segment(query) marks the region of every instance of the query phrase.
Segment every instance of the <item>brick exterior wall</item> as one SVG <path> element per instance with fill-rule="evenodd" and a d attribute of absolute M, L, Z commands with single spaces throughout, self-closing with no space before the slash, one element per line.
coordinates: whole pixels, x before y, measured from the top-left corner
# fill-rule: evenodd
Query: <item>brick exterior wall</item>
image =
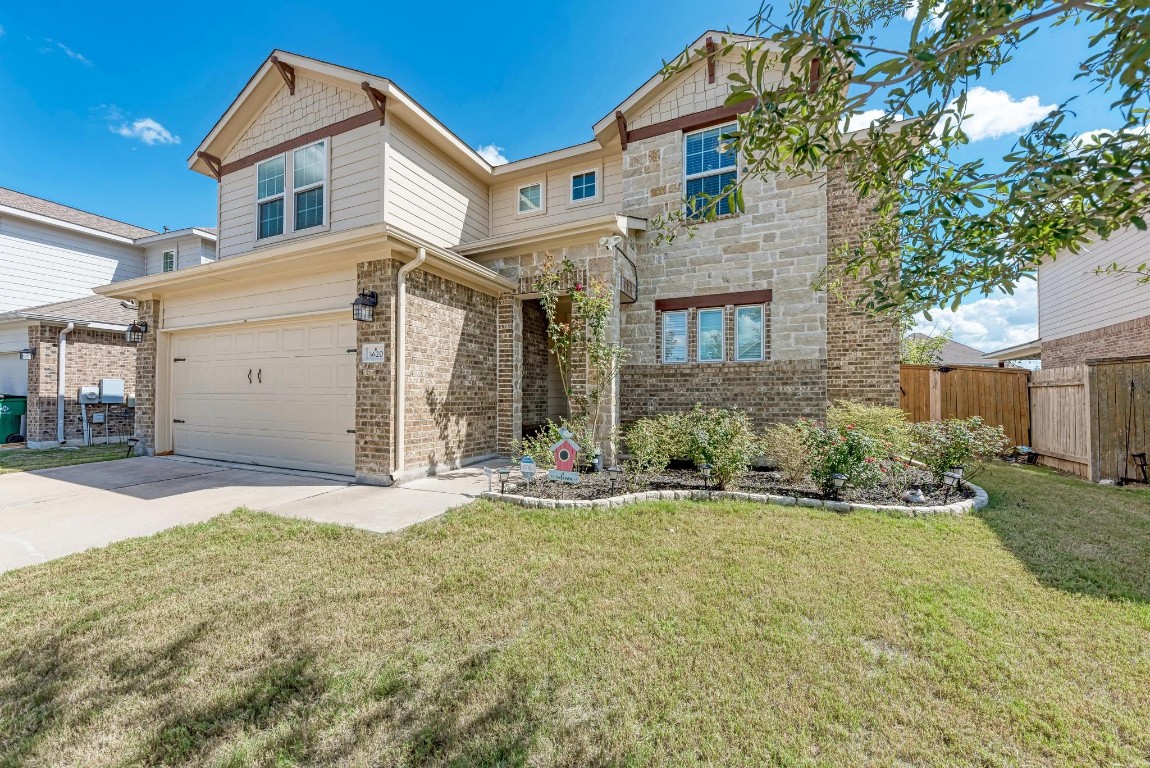
<path fill-rule="evenodd" d="M 491 355 L 496 344 L 496 298 L 428 272 L 416 269 L 407 276 L 407 333 L 405 471 L 456 466 L 496 452 L 497 370 Z"/>
<path fill-rule="evenodd" d="M 398 264 L 389 259 L 357 264 L 357 283 L 360 291 L 377 291 L 379 302 L 372 322 L 356 322 L 357 344 L 360 349 L 367 343 L 383 343 L 386 349 L 386 363 L 357 363 L 356 390 L 356 478 L 362 483 L 390 485 L 390 475 L 394 467 L 394 441 L 393 420 L 395 396 L 394 302 Z"/>
<path fill-rule="evenodd" d="M 1051 368 L 1081 364 L 1088 359 L 1115 357 L 1129 357 L 1150 355 L 1150 316 L 1140 318 L 1061 338 L 1042 341 L 1042 368 Z"/>
<path fill-rule="evenodd" d="M 84 436 L 82 410 L 77 396 L 79 387 L 89 385 L 98 386 L 101 378 L 118 378 L 124 381 L 125 393 L 136 393 L 137 348 L 125 341 L 122 333 L 75 327 L 67 336 L 67 347 L 65 381 L 65 440 L 72 443 L 80 443 Z M 57 442 L 57 385 L 59 334 L 63 326 L 32 324 L 28 330 L 30 346 L 35 352 L 29 364 L 27 438 L 30 444 Z M 94 413 L 106 413 L 108 437 L 114 441 L 131 436 L 134 431 L 135 409 L 122 405 L 90 405 L 88 409 L 89 424 Z M 104 442 L 105 424 L 91 424 L 93 442 Z"/>
<path fill-rule="evenodd" d="M 523 314 L 519 300 L 511 294 L 504 294 L 498 298 L 497 309 L 496 377 L 497 450 L 500 455 L 512 456 L 514 444 L 522 435 Z"/>
<path fill-rule="evenodd" d="M 144 300 L 138 302 L 138 316 L 141 322 L 147 323 L 149 329 L 137 347 L 136 373 L 138 384 L 136 390 L 137 400 L 135 430 L 135 436 L 141 440 L 136 451 L 149 455 L 154 455 L 156 451 L 156 389 L 158 357 L 158 342 L 161 314 L 161 305 L 159 300 Z"/>
<path fill-rule="evenodd" d="M 827 401 L 850 400 L 878 405 L 899 406 L 899 373 L 900 339 L 897 318 L 868 315 L 854 311 L 848 301 L 861 295 L 862 285 L 855 283 L 842 286 L 841 294 L 832 292 L 828 297 L 826 338 L 827 374 Z M 875 221 L 875 214 L 865 201 L 860 201 L 857 192 L 840 169 L 832 169 L 827 176 L 827 224 L 828 242 L 831 253 L 848 242 L 854 234 Z"/>
<path fill-rule="evenodd" d="M 550 351 L 548 347 L 546 314 L 538 300 L 526 300 L 521 302 L 523 317 L 523 352 L 522 417 L 524 430 L 529 430 L 545 423 L 549 415 L 549 384 L 548 379 Z"/>

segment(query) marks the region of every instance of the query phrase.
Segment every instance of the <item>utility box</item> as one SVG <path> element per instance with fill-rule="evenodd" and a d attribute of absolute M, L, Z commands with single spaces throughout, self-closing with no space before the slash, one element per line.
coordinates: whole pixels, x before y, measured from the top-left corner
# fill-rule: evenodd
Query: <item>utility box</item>
<path fill-rule="evenodd" d="M 125 401 L 126 406 L 131 408 L 135 408 L 137 404 L 137 396 L 134 394 L 127 394 Z"/>
<path fill-rule="evenodd" d="M 78 394 L 78 401 L 82 404 L 91 405 L 100 402 L 100 395 L 99 388 L 95 386 L 80 386 Z"/>
<path fill-rule="evenodd" d="M 99 387 L 99 402 L 102 404 L 123 404 L 125 401 L 125 385 L 123 379 L 101 379 Z"/>

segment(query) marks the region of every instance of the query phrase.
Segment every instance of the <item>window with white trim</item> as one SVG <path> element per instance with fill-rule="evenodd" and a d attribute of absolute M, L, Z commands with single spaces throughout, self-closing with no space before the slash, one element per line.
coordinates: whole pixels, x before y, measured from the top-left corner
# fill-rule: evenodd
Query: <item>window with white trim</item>
<path fill-rule="evenodd" d="M 670 311 L 662 313 L 662 362 L 667 363 L 685 363 L 688 359 L 688 311 Z"/>
<path fill-rule="evenodd" d="M 697 341 L 697 357 L 699 362 L 720 362 L 724 360 L 724 328 L 725 308 L 714 308 L 712 309 L 700 309 L 697 313 L 696 333 Z"/>
<path fill-rule="evenodd" d="M 759 361 L 765 359 L 764 344 L 764 328 L 765 308 L 761 305 L 752 305 L 735 307 L 735 361 Z"/>
<path fill-rule="evenodd" d="M 286 156 L 280 156 L 257 164 L 257 239 L 263 239 L 284 234 L 284 193 L 286 174 Z"/>
<path fill-rule="evenodd" d="M 731 213 L 730 199 L 723 194 L 731 191 L 738 181 L 737 152 L 733 149 L 726 149 L 721 137 L 736 130 L 737 124 L 730 124 L 698 131 L 684 135 L 685 165 L 685 183 L 688 215 L 700 217 L 708 205 L 713 205 L 716 214 L 723 215 Z"/>
<path fill-rule="evenodd" d="M 325 220 L 324 189 L 326 178 L 326 160 L 325 141 L 320 142 L 295 150 L 293 156 L 294 227 L 296 231 L 323 225 Z"/>
<path fill-rule="evenodd" d="M 597 198 L 597 172 L 592 170 L 572 175 L 571 199 L 573 203 L 591 200 Z"/>
<path fill-rule="evenodd" d="M 527 185 L 520 186 L 517 193 L 518 205 L 518 214 L 524 214 L 543 212 L 543 185 L 541 181 Z"/>
<path fill-rule="evenodd" d="M 164 251 L 162 259 L 162 271 L 166 273 L 174 271 L 176 263 L 176 255 L 175 251 Z"/>

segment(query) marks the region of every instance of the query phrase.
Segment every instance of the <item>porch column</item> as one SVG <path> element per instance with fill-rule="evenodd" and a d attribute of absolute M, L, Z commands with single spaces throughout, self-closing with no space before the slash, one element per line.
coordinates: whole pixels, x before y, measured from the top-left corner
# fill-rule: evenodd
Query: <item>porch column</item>
<path fill-rule="evenodd" d="M 137 301 L 139 321 L 147 324 L 148 331 L 144 334 L 136 350 L 136 402 L 134 426 L 134 436 L 140 440 L 137 451 L 145 455 L 155 455 L 157 435 L 157 382 L 161 375 L 159 370 L 160 302 L 157 298 Z"/>
<path fill-rule="evenodd" d="M 512 456 L 514 442 L 522 437 L 522 398 L 523 330 L 521 302 L 512 294 L 508 293 L 500 296 L 497 309 L 497 448 L 501 455 Z"/>

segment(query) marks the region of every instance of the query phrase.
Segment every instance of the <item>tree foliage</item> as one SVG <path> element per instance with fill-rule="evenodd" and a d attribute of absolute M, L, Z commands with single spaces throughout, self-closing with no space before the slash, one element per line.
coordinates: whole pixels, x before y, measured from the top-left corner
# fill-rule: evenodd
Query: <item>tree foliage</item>
<path fill-rule="evenodd" d="M 762 9 L 749 30 L 761 40 L 732 35 L 720 41 L 719 52 L 741 51 L 742 68 L 730 75 L 729 105 L 753 102 L 728 140 L 749 172 L 741 175 L 740 186 L 749 176 L 817 174 L 838 167 L 880 215 L 877 222 L 856 232 L 828 267 L 822 283 L 832 286 L 846 277 L 864 280 L 869 289 L 859 303 L 867 309 L 917 311 L 959 303 L 964 296 L 1000 289 L 1010 293 L 1043 262 L 1066 250 L 1077 254 L 1087 242 L 1129 225 L 1145 230 L 1150 191 L 1144 181 L 1150 168 L 1150 63 L 1150 3 L 1140 0 L 993 2 L 949 0 L 936 6 L 904 0 L 806 0 L 779 19 Z M 968 85 L 997 71 L 1043 28 L 1071 25 L 1079 28 L 1089 47 L 1077 74 L 1079 86 L 1109 94 L 1114 131 L 1078 141 L 1065 128 L 1078 94 L 1071 94 L 1049 114 L 1032 125 L 1001 160 L 963 159 Z M 843 133 L 844 118 L 879 109 L 884 115 L 864 129 Z M 669 237 L 694 225 L 700 213 L 692 219 L 673 211 L 660 224 Z M 707 53 L 688 50 L 665 70 L 674 73 Z M 741 207 L 741 189 L 725 190 L 733 208 Z M 883 42 L 905 29 L 905 43 L 891 47 Z M 714 198 L 701 215 L 713 218 L 719 198 Z M 1150 272 L 1143 264 L 1141 278 L 1150 282 Z"/>

